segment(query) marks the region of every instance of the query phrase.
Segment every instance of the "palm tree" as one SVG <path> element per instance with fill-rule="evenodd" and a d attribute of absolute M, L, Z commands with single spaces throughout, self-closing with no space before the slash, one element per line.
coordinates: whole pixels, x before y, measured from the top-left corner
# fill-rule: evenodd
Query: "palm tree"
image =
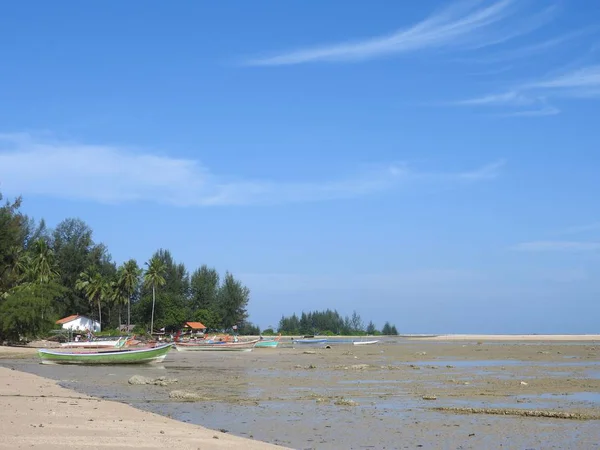
<path fill-rule="evenodd" d="M 150 333 L 152 334 L 153 330 L 154 314 L 155 306 L 156 288 L 164 285 L 166 282 L 165 277 L 166 267 L 163 261 L 155 255 L 149 262 L 146 262 L 147 268 L 144 278 L 144 285 L 152 287 L 152 298 L 153 296 L 151 322 Z"/>
<path fill-rule="evenodd" d="M 128 303 L 129 298 L 123 286 L 120 282 L 121 278 L 120 276 L 121 268 L 117 275 L 117 279 L 110 282 L 109 291 L 109 298 L 112 304 L 118 306 L 119 318 L 119 330 L 122 324 L 122 306 Z"/>
<path fill-rule="evenodd" d="M 31 264 L 30 266 L 31 274 L 36 282 L 43 283 L 47 283 L 57 276 L 59 274 L 55 269 L 54 253 L 45 240 L 40 238 L 33 243 L 32 256 L 30 260 Z"/>
<path fill-rule="evenodd" d="M 102 320 L 101 309 L 102 302 L 108 298 L 110 285 L 94 267 L 93 267 L 80 274 L 75 286 L 79 290 L 86 296 L 91 304 L 97 304 L 98 308 L 100 325 Z"/>
<path fill-rule="evenodd" d="M 131 259 L 124 264 L 119 272 L 119 276 L 118 283 L 127 295 L 127 325 L 129 331 L 130 321 L 130 312 L 131 300 L 139 286 L 142 270 L 139 268 L 135 259 Z"/>
<path fill-rule="evenodd" d="M 8 255 L 10 263 L 7 268 L 8 274 L 15 283 L 18 283 L 25 280 L 28 274 L 31 266 L 30 255 L 24 251 L 23 247 L 19 246 L 14 246 L 9 249 L 9 255 Z"/>
<path fill-rule="evenodd" d="M 25 277 L 30 279 L 33 283 L 44 284 L 48 284 L 49 283 L 58 276 L 53 250 L 48 245 L 47 240 L 40 238 L 33 242 L 31 253 L 31 256 L 26 256 L 20 264 L 25 267 Z M 41 315 L 44 319 L 44 310 L 42 310 Z M 43 293 L 41 298 L 44 299 Z"/>

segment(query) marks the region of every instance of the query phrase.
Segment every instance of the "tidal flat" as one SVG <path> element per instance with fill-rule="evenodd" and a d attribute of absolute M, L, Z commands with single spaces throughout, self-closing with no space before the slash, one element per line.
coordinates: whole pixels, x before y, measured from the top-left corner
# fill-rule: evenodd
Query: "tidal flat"
<path fill-rule="evenodd" d="M 93 396 L 128 403 L 138 408 L 236 435 L 299 449 L 421 448 L 442 449 L 570 449 L 600 449 L 600 342 L 521 342 L 431 341 L 419 339 L 386 339 L 376 345 L 356 346 L 346 343 L 333 344 L 328 348 L 308 346 L 255 349 L 251 352 L 179 352 L 172 350 L 161 365 L 135 366 L 41 366 L 34 357 L 0 359 L 0 365 L 29 372 L 59 381 L 62 386 Z M 170 382 L 138 385 L 128 383 L 135 374 L 153 380 L 163 377 Z"/>

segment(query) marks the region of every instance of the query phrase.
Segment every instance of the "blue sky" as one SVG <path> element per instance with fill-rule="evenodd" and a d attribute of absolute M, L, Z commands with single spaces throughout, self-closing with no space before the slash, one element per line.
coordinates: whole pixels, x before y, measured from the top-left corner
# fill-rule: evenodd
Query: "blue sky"
<path fill-rule="evenodd" d="M 132 257 L 144 262 L 158 247 L 168 248 L 191 269 L 205 263 L 234 273 L 252 289 L 251 319 L 263 326 L 275 325 L 282 314 L 331 306 L 348 315 L 354 309 L 380 326 L 389 319 L 403 332 L 575 333 L 596 332 L 600 306 L 600 163 L 598 118 L 600 111 L 600 3 L 589 0 L 548 2 L 539 0 L 379 2 L 120 2 L 24 1 L 4 4 L 0 22 L 0 190 L 7 195 L 24 194 L 24 211 L 53 225 L 66 217 L 81 217 L 93 227 L 96 240 L 106 243 L 117 263 Z"/>

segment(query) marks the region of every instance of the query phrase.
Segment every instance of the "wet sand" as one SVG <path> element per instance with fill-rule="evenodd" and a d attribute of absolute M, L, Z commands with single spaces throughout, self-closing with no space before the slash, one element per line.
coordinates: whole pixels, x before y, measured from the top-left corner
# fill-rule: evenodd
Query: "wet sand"
<path fill-rule="evenodd" d="M 191 449 L 205 448 L 218 449 L 248 448 L 257 450 L 283 448 L 264 443 L 243 439 L 220 432 L 171 420 L 159 415 L 137 410 L 125 404 L 97 399 L 57 386 L 55 382 L 38 376 L 0 367 L 0 447 L 9 449 L 28 448 L 60 449 L 69 448 L 82 449 L 122 449 L 126 448 L 147 449 L 162 449 L 166 448 Z"/>
<path fill-rule="evenodd" d="M 527 341 L 543 341 L 547 342 L 552 341 L 584 341 L 589 342 L 596 341 L 600 342 L 600 334 L 574 335 L 491 335 L 487 335 L 481 334 L 477 335 L 469 334 L 452 334 L 448 335 L 441 335 L 425 337 L 421 339 L 443 341 Z"/>
<path fill-rule="evenodd" d="M 120 401 L 182 421 L 295 448 L 335 449 L 344 448 L 406 448 L 483 449 L 487 448 L 534 449 L 559 448 L 600 449 L 600 344 L 592 342 L 539 341 L 535 342 L 447 341 L 388 339 L 383 343 L 368 346 L 332 345 L 330 349 L 307 346 L 296 348 L 258 349 L 248 353 L 170 352 L 162 366 L 113 366 L 107 367 L 43 366 L 28 358 L 0 360 L 0 364 L 39 374 L 60 381 L 61 385 L 92 395 Z M 131 385 L 127 382 L 134 374 L 154 379 L 160 377 L 177 378 L 172 384 Z M 181 401 L 182 392 L 194 397 L 194 401 Z"/>

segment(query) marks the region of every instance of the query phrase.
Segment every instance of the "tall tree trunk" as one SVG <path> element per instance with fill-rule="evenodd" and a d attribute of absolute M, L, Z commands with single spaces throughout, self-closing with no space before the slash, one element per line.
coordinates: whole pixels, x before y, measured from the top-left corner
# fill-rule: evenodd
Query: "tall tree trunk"
<path fill-rule="evenodd" d="M 131 299 L 129 298 L 128 297 L 127 308 L 127 324 L 128 328 L 127 330 L 129 333 L 130 321 L 130 303 Z"/>
<path fill-rule="evenodd" d="M 122 315 L 122 308 L 123 307 L 119 306 L 119 323 L 118 327 L 119 331 L 121 330 L 122 320 L 121 321 Z"/>
<path fill-rule="evenodd" d="M 152 305 L 151 324 L 150 332 L 152 335 L 153 331 L 154 311 L 155 307 L 155 287 L 153 283 L 152 288 L 153 300 Z"/>
<path fill-rule="evenodd" d="M 98 301 L 99 315 L 100 331 L 102 330 L 102 326 L 101 321 L 102 323 L 101 306 L 101 302 L 99 299 Z"/>

